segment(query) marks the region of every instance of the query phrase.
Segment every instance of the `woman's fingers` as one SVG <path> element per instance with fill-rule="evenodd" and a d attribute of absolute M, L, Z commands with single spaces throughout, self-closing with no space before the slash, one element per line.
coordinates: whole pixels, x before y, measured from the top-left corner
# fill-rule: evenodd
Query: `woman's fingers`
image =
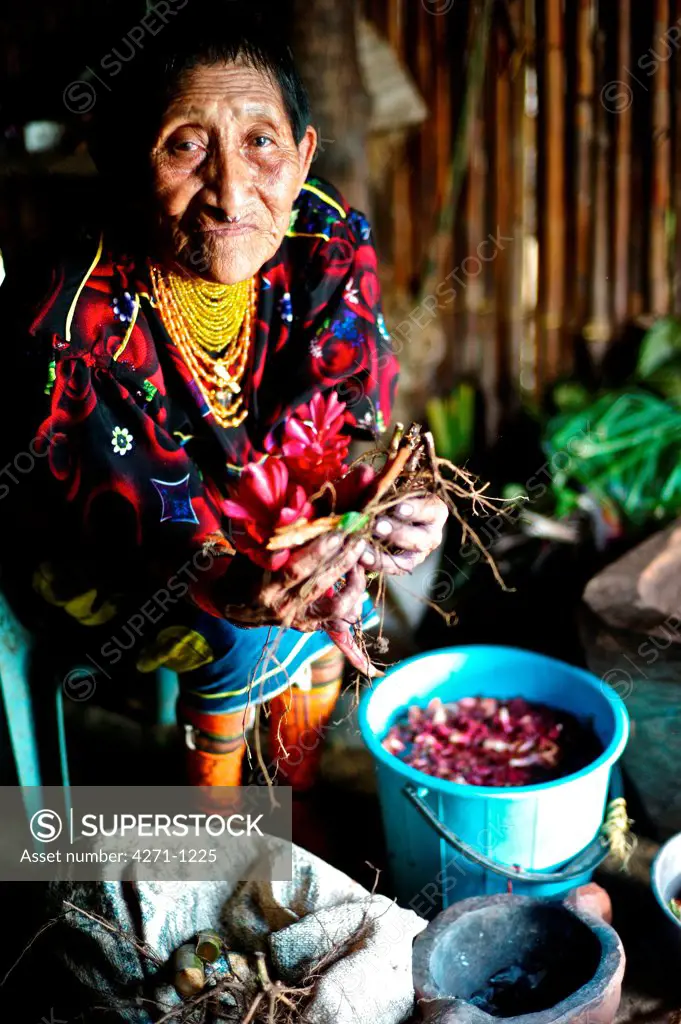
<path fill-rule="evenodd" d="M 345 544 L 342 537 L 337 535 L 308 544 L 298 552 L 294 552 L 283 571 L 289 581 L 301 584 L 312 578 L 322 581 L 320 593 L 343 577 L 358 561 L 366 545 L 364 540 L 356 540 Z"/>
<path fill-rule="evenodd" d="M 344 586 L 331 595 L 327 594 L 308 606 L 308 615 L 312 618 L 322 621 L 326 627 L 329 623 L 333 623 L 332 628 L 341 631 L 356 623 L 361 617 L 363 598 L 366 587 L 366 576 L 364 570 L 359 566 L 354 566 L 347 575 Z"/>
<path fill-rule="evenodd" d="M 393 553 L 379 549 L 370 545 L 363 554 L 360 560 L 361 565 L 369 572 L 376 572 L 388 575 L 404 575 L 409 573 L 426 558 L 428 552 L 420 553 Z"/>
<path fill-rule="evenodd" d="M 350 632 L 339 632 L 327 630 L 328 634 L 335 644 L 345 655 L 348 661 L 359 671 L 363 674 L 372 678 L 383 674 L 380 670 L 373 666 L 370 659 L 359 647 Z"/>
<path fill-rule="evenodd" d="M 379 518 L 374 527 L 374 537 L 378 543 L 370 545 L 361 557 L 360 562 L 367 570 L 392 575 L 402 575 L 410 572 L 441 544 L 444 525 L 448 515 L 447 505 L 437 497 L 410 499 L 396 506 L 390 516 L 386 515 Z"/>
<path fill-rule="evenodd" d="M 449 511 L 446 504 L 441 498 L 432 495 L 427 497 L 417 498 L 409 498 L 405 501 L 397 504 L 390 512 L 393 517 L 400 520 L 424 525 L 433 524 L 443 527 L 449 515 Z"/>
<path fill-rule="evenodd" d="M 442 528 L 437 524 L 421 525 L 403 524 L 396 520 L 383 517 L 377 521 L 374 532 L 376 537 L 393 547 L 402 551 L 420 553 L 428 553 L 438 546 L 442 538 Z"/>
<path fill-rule="evenodd" d="M 347 575 L 345 585 L 342 590 L 338 591 L 329 601 L 329 612 L 326 619 L 333 620 L 337 623 L 342 622 L 348 625 L 353 625 L 361 616 L 362 599 L 366 588 L 366 575 L 364 569 L 357 564 Z"/>
<path fill-rule="evenodd" d="M 366 547 L 365 540 L 357 540 L 347 545 L 331 563 L 325 563 L 318 558 L 312 560 L 307 553 L 297 558 L 294 555 L 283 571 L 288 586 L 297 586 L 306 603 L 314 602 L 348 573 L 358 562 Z"/>
<path fill-rule="evenodd" d="M 381 517 L 375 525 L 376 543 L 372 544 L 362 539 L 350 540 L 338 534 L 318 538 L 293 552 L 285 568 L 272 576 L 261 592 L 261 603 L 272 611 L 283 624 L 302 628 L 297 619 L 304 618 L 307 630 L 318 628 L 320 622 L 330 622 L 334 625 L 353 623 L 359 618 L 357 611 L 365 586 L 365 570 L 396 576 L 409 574 L 442 542 L 442 531 L 448 515 L 448 508 L 440 498 L 430 496 L 423 498 L 408 498 L 391 509 L 391 515 Z M 328 592 L 344 579 L 346 584 L 332 595 Z M 301 616 L 299 606 L 302 600 L 308 612 Z"/>
<path fill-rule="evenodd" d="M 326 538 L 324 544 L 315 543 L 294 554 L 281 572 L 274 574 L 270 580 L 262 589 L 260 595 L 260 604 L 270 609 L 283 625 L 301 628 L 299 621 L 302 616 L 311 623 L 318 622 L 329 614 L 308 616 L 300 610 L 301 601 L 308 609 L 326 596 L 328 591 L 354 569 L 366 547 L 365 540 L 356 540 L 346 545 L 335 559 L 328 563 L 329 553 L 338 551 L 338 544 L 329 544 Z M 306 631 L 319 625 L 306 625 Z"/>

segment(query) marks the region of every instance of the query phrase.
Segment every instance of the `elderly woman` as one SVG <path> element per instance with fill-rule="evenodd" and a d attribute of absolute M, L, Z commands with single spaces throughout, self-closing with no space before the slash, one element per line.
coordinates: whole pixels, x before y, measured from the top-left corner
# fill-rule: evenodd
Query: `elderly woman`
<path fill-rule="evenodd" d="M 21 437 L 13 421 L 11 444 L 35 455 L 35 467 L 10 497 L 30 538 L 34 589 L 53 606 L 93 631 L 83 647 L 107 676 L 118 662 L 148 673 L 163 665 L 180 673 L 179 720 L 186 730 L 189 777 L 194 784 L 233 785 L 241 782 L 246 730 L 254 703 L 269 702 L 273 758 L 285 780 L 303 790 L 312 784 L 324 733 L 339 691 L 343 660 L 325 632 L 369 619 L 365 572 L 407 573 L 439 545 L 447 510 L 437 499 L 412 501 L 378 524 L 393 553 L 382 554 L 364 541 L 315 540 L 297 549 L 284 570 L 259 569 L 229 544 L 233 528 L 222 507 L 245 464 L 266 459 L 268 442 L 314 395 L 335 393 L 347 406 L 347 428 L 354 437 L 372 439 L 386 427 L 397 372 L 380 307 L 376 260 L 368 222 L 329 185 L 309 175 L 316 144 L 305 92 L 288 50 L 260 19 L 237 14 L 236 4 L 203 8 L 192 0 L 128 67 L 97 112 L 91 147 L 117 211 L 103 232 L 61 253 L 45 293 L 28 311 L 9 275 L 4 289 L 13 315 L 22 395 Z M 305 614 L 279 632 L 292 583 L 300 592 L 308 581 Z M 355 665 L 368 669 L 359 651 L 350 649 Z"/>

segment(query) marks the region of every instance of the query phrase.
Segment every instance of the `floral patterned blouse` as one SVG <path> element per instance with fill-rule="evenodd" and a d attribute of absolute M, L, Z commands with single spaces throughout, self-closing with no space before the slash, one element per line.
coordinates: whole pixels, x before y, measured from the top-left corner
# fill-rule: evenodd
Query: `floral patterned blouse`
<path fill-rule="evenodd" d="M 10 277 L 2 288 L 13 321 L 13 356 L 21 382 L 21 406 L 2 445 L 12 458 L 0 475 L 0 499 L 11 499 L 21 530 L 30 531 L 35 586 L 51 603 L 61 605 L 86 624 L 99 625 L 112 617 L 119 599 L 136 579 L 138 592 L 154 580 L 166 582 L 185 567 L 184 588 L 202 611 L 220 617 L 225 604 L 225 577 L 233 561 L 228 524 L 221 510 L 230 481 L 245 463 L 264 457 L 264 439 L 316 392 L 335 389 L 351 412 L 353 434 L 378 437 L 389 418 L 397 369 L 381 310 L 375 253 L 368 221 L 327 184 L 310 177 L 294 207 L 289 230 L 277 254 L 261 268 L 256 322 L 244 384 L 249 415 L 240 427 L 224 429 L 216 423 L 194 381 L 167 334 L 154 305 L 145 261 L 107 251 L 106 239 L 94 239 L 84 260 L 65 261 L 53 271 L 49 292 L 25 319 L 13 306 Z M 31 453 L 31 473 L 16 463 L 17 452 Z"/>

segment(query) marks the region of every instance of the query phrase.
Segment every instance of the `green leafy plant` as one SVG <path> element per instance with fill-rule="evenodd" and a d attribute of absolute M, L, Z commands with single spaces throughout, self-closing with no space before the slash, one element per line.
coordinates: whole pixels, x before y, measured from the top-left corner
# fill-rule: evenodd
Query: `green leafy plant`
<path fill-rule="evenodd" d="M 545 446 L 552 469 L 552 483 L 561 511 L 574 507 L 580 492 L 586 489 L 608 512 L 614 512 L 623 526 L 641 527 L 672 518 L 681 512 L 681 465 L 677 456 L 681 439 L 681 409 L 645 391 L 633 389 L 628 391 L 604 393 L 578 414 L 557 417 L 547 424 Z"/>
<path fill-rule="evenodd" d="M 641 344 L 636 371 L 637 380 L 645 383 L 671 402 L 681 405 L 681 320 L 671 317 L 665 317 L 656 321 L 647 332 Z"/>
<path fill-rule="evenodd" d="M 460 462 L 468 456 L 472 448 L 475 418 L 475 391 L 472 385 L 461 382 L 448 396 L 431 398 L 426 404 L 426 412 L 438 455 L 455 463 Z"/>

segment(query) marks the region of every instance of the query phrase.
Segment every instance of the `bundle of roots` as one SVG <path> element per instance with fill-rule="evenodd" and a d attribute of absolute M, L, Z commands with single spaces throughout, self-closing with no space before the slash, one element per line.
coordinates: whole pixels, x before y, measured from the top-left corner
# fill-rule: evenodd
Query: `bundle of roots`
<path fill-rule="evenodd" d="M 37 941 L 54 926 L 73 915 L 83 916 L 92 924 L 116 936 L 151 967 L 151 974 L 157 981 L 164 977 L 173 985 L 180 999 L 171 1004 L 139 996 L 110 999 L 109 1004 L 96 1006 L 86 1020 L 95 1019 L 93 1011 L 127 1010 L 147 1004 L 156 1024 L 296 1024 L 309 1024 L 308 1010 L 316 994 L 318 982 L 333 965 L 356 950 L 361 945 L 372 926 L 369 898 L 358 926 L 350 935 L 312 963 L 297 985 L 289 984 L 275 977 L 270 961 L 264 953 L 243 954 L 228 950 L 218 933 L 211 931 L 199 933 L 193 942 L 181 946 L 168 961 L 149 945 L 138 940 L 132 932 L 67 900 L 63 901 L 63 912 L 43 925 L 25 947 L 0 983 L 4 984 L 20 962 Z M 378 874 L 371 895 L 375 892 Z"/>
<path fill-rule="evenodd" d="M 337 534 L 346 542 L 358 539 L 370 540 L 373 547 L 393 556 L 397 554 L 388 541 L 377 536 L 375 529 L 377 520 L 411 499 L 436 496 L 442 499 L 461 529 L 463 543 L 472 543 L 478 547 L 502 587 L 503 583 L 491 555 L 466 516 L 498 514 L 502 500 L 487 497 L 488 484 L 481 484 L 473 474 L 436 455 L 432 435 L 416 423 L 406 430 L 398 423 L 387 449 L 374 449 L 364 454 L 349 467 L 349 475 L 365 466 L 371 467 L 376 474 L 365 490 L 361 506 L 354 511 L 336 512 L 337 498 L 335 485 L 327 482 L 315 497 L 316 505 L 327 505 L 330 512 L 311 521 L 301 521 L 278 529 L 267 545 L 272 552 L 296 548 L 312 540 Z M 291 600 L 287 606 L 291 621 L 302 615 L 320 577 L 333 563 L 335 555 L 321 561 L 315 573 L 301 587 L 292 583 Z M 385 579 L 378 573 L 378 605 L 381 610 L 385 591 Z M 427 601 L 450 622 L 454 615 L 433 602 Z M 356 629 L 354 640 L 366 649 L 366 641 Z M 379 631 L 378 651 L 381 646 Z"/>

